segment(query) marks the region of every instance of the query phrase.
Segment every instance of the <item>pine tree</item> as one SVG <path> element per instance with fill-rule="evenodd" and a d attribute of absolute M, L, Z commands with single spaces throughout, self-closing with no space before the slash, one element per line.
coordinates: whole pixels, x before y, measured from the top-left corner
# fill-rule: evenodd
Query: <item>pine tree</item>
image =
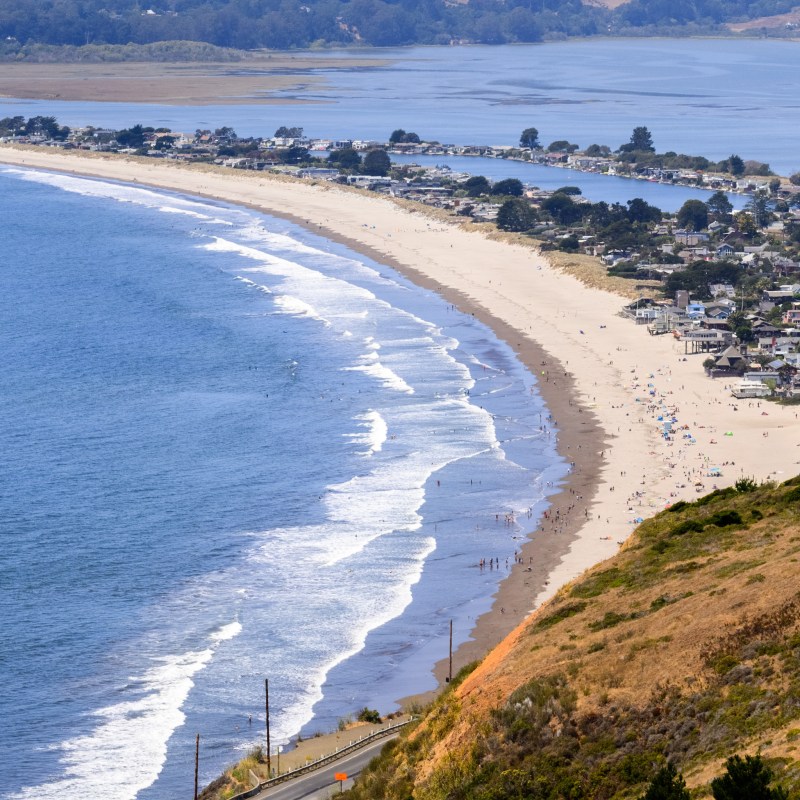
<path fill-rule="evenodd" d="M 760 755 L 752 756 L 748 755 L 743 759 L 738 755 L 734 755 L 726 760 L 726 774 L 716 778 L 711 783 L 711 789 L 714 800 L 787 800 L 788 796 L 785 790 L 779 787 L 770 789 L 769 785 L 773 776 L 771 770 L 763 761 Z"/>
<path fill-rule="evenodd" d="M 686 787 L 683 777 L 672 763 L 668 763 L 666 766 L 662 767 L 654 777 L 645 793 L 639 800 L 690 800 L 690 795 Z"/>

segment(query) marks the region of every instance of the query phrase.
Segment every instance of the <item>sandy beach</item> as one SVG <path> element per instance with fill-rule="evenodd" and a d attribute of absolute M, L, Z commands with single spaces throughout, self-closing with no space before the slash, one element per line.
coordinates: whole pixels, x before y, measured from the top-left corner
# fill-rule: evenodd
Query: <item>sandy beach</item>
<path fill-rule="evenodd" d="M 194 165 L 2 147 L 0 161 L 21 166 L 71 172 L 164 188 L 250 206 L 294 221 L 395 268 L 419 284 L 434 289 L 461 310 L 479 317 L 513 348 L 537 378 L 558 430 L 559 451 L 573 465 L 570 479 L 553 500 L 547 517 L 534 531 L 500 589 L 491 612 L 479 619 L 472 638 L 455 654 L 454 669 L 482 655 L 560 587 L 588 567 L 614 554 L 640 519 L 672 503 L 734 483 L 741 476 L 782 481 L 798 472 L 800 458 L 797 409 L 770 403 L 732 399 L 724 381 L 707 379 L 700 365 L 705 355 L 684 355 L 684 346 L 671 336 L 652 336 L 618 314 L 626 299 L 586 285 L 556 269 L 532 248 L 491 238 L 460 223 L 374 195 L 323 184 Z M 664 419 L 675 420 L 671 438 L 662 436 Z M 441 680 L 447 670 L 444 661 L 435 670 Z"/>

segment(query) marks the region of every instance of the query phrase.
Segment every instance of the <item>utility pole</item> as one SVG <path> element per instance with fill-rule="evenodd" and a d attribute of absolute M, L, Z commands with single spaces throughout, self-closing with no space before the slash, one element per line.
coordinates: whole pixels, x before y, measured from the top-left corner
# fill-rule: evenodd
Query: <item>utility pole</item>
<path fill-rule="evenodd" d="M 199 732 L 196 736 L 195 759 L 194 786 L 194 800 L 198 800 L 198 785 L 199 763 L 199 745 L 200 737 Z"/>
<path fill-rule="evenodd" d="M 269 691 L 268 684 L 268 679 L 265 679 L 265 701 L 266 723 L 266 740 L 268 776 L 271 777 L 271 754 L 270 731 Z"/>
<path fill-rule="evenodd" d="M 448 683 L 452 682 L 452 658 L 453 636 L 453 622 L 451 618 L 449 626 L 449 660 Z"/>

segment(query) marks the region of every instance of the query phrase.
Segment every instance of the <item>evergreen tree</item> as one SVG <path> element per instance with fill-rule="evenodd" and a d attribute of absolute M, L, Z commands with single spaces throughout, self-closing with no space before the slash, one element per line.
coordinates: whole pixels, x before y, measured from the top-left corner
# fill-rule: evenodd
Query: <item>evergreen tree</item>
<path fill-rule="evenodd" d="M 693 231 L 700 231 L 707 227 L 708 223 L 708 209 L 705 203 L 699 200 L 691 199 L 685 202 L 679 210 L 677 214 L 677 222 L 680 227 Z"/>
<path fill-rule="evenodd" d="M 477 197 L 488 194 L 491 188 L 491 184 L 485 176 L 479 175 L 468 178 L 462 185 L 462 186 L 470 197 Z"/>
<path fill-rule="evenodd" d="M 629 143 L 619 149 L 630 152 L 655 152 L 655 148 L 653 144 L 652 135 L 646 126 L 637 126 L 633 131 Z"/>
<path fill-rule="evenodd" d="M 520 180 L 513 178 L 509 178 L 500 181 L 494 184 L 491 190 L 491 194 L 496 195 L 506 195 L 518 197 L 521 197 L 523 193 L 523 185 Z"/>
<path fill-rule="evenodd" d="M 773 776 L 771 770 L 764 762 L 760 755 L 752 756 L 748 755 L 743 759 L 738 755 L 734 755 L 726 760 L 726 774 L 716 778 L 711 783 L 711 789 L 714 800 L 787 800 L 788 794 L 781 788 L 768 788 Z"/>
<path fill-rule="evenodd" d="M 732 213 L 733 206 L 724 191 L 718 190 L 710 197 L 706 203 L 709 211 L 720 217 L 724 217 Z"/>
<path fill-rule="evenodd" d="M 690 800 L 690 795 L 686 787 L 683 777 L 672 763 L 668 764 L 660 769 L 651 782 L 645 794 L 641 796 L 640 800 Z"/>
<path fill-rule="evenodd" d="M 362 171 L 365 175 L 382 176 L 387 176 L 391 168 L 391 161 L 386 151 L 382 149 L 374 149 L 367 152 L 363 160 Z"/>
<path fill-rule="evenodd" d="M 736 177 L 744 175 L 745 171 L 745 164 L 743 160 L 740 156 L 733 154 L 727 159 L 727 167 L 729 172 Z"/>
<path fill-rule="evenodd" d="M 531 127 L 524 130 L 523 131 L 520 138 L 520 147 L 535 149 L 540 147 L 539 138 L 538 140 L 539 133 L 536 128 Z"/>
<path fill-rule="evenodd" d="M 528 202 L 519 198 L 512 198 L 504 202 L 498 212 L 497 219 L 497 226 L 502 230 L 520 232 L 528 230 L 533 226 L 536 220 L 536 215 L 534 210 Z"/>

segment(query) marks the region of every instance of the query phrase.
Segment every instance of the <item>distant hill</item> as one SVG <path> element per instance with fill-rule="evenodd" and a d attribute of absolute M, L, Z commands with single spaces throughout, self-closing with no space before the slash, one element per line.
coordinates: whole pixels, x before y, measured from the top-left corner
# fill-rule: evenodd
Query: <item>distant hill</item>
<path fill-rule="evenodd" d="M 514 798 L 529 800 L 639 798 L 660 768 L 670 761 L 683 773 L 694 797 L 707 797 L 709 781 L 723 772 L 728 756 L 759 753 L 790 798 L 800 797 L 800 481 L 796 478 L 780 486 L 757 486 L 745 479 L 735 488 L 717 491 L 692 504 L 678 503 L 640 526 L 620 553 L 570 584 L 500 644 L 477 668 L 467 668 L 429 710 L 414 731 L 388 746 L 343 800 L 503 800 Z"/>
<path fill-rule="evenodd" d="M 534 42 L 576 36 L 635 34 L 678 34 L 727 31 L 726 24 L 789 13 L 797 0 L 632 0 L 621 4 L 616 0 L 393 0 L 155 0 L 151 6 L 130 0 L 72 0 L 68 4 L 51 0 L 0 0 L 0 58 L 25 57 L 29 45 L 62 46 L 148 44 L 166 41 L 189 41 L 236 49 L 282 49 L 358 45 L 385 46 L 425 44 Z"/>

